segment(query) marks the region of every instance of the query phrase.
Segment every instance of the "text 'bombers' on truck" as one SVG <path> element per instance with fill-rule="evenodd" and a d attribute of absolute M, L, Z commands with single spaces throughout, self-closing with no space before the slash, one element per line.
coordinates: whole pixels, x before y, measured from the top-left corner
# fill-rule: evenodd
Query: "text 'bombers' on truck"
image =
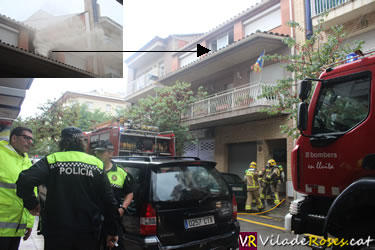
<path fill-rule="evenodd" d="M 298 120 L 297 125 L 301 133 L 292 152 L 292 174 L 293 186 L 296 191 L 305 195 L 301 198 L 294 200 L 290 206 L 290 213 L 285 216 L 285 228 L 297 234 L 308 233 L 325 236 L 329 235 L 339 238 L 352 239 L 375 237 L 375 95 L 375 50 L 363 56 L 348 60 L 343 65 L 326 69 L 321 75 L 320 79 L 306 79 L 300 83 L 299 98 L 304 101 L 308 98 L 311 87 L 311 80 L 317 82 L 310 104 L 303 102 L 298 106 Z"/>
<path fill-rule="evenodd" d="M 141 125 L 143 126 L 134 125 L 130 123 L 124 123 L 123 119 L 119 119 L 119 122 L 106 122 L 99 126 L 93 131 L 84 133 L 87 141 L 87 152 L 92 154 L 92 151 L 96 146 L 99 141 L 110 141 L 114 146 L 114 156 L 147 156 L 151 155 L 164 156 L 175 156 L 175 138 L 174 133 L 170 131 L 164 132 L 159 132 L 157 127 Z"/>

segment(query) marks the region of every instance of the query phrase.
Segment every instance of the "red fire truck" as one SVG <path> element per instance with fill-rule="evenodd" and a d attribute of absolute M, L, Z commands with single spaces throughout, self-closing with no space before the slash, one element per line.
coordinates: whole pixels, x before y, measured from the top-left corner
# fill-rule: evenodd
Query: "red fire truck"
<path fill-rule="evenodd" d="M 333 236 L 338 238 L 353 239 L 375 237 L 375 91 L 375 56 L 372 52 L 347 60 L 342 65 L 327 68 L 321 75 L 319 79 L 306 79 L 300 83 L 299 97 L 302 101 L 298 107 L 298 117 L 297 126 L 301 133 L 292 152 L 292 159 L 291 163 L 293 186 L 296 191 L 305 195 L 291 202 L 290 213 L 285 216 L 285 228 L 297 234 L 308 233 L 324 236 Z M 308 98 L 312 85 L 312 81 L 316 81 L 316 86 L 309 105 L 305 102 Z"/>
<path fill-rule="evenodd" d="M 143 126 L 145 129 L 131 129 L 127 126 L 122 126 L 121 123 L 115 123 L 102 126 L 90 132 L 86 132 L 85 134 L 87 141 L 87 152 L 92 154 L 92 151 L 96 146 L 99 141 L 106 140 L 110 141 L 114 146 L 114 156 L 133 156 L 137 155 L 140 156 L 147 155 L 170 156 L 175 156 L 175 138 L 174 133 L 170 131 L 166 132 L 158 132 L 147 130 L 150 126 Z M 151 127 L 154 131 L 155 127 Z"/>

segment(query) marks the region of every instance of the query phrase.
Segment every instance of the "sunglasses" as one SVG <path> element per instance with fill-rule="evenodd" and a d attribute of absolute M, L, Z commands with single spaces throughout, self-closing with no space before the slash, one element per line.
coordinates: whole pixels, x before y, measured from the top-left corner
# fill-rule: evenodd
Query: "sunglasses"
<path fill-rule="evenodd" d="M 34 138 L 26 135 L 20 134 L 22 135 L 15 135 L 18 136 L 22 136 L 26 141 L 30 141 L 33 142 L 34 140 Z"/>

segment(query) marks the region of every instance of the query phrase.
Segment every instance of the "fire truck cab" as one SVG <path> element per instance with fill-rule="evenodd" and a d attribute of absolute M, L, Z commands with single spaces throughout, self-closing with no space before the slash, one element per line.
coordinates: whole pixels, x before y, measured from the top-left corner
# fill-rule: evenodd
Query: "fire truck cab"
<path fill-rule="evenodd" d="M 285 228 L 297 234 L 309 233 L 324 236 L 333 236 L 338 238 L 353 239 L 375 237 L 375 100 L 375 55 L 368 54 L 367 56 L 358 56 L 355 60 L 333 68 L 327 68 L 321 75 L 319 79 L 306 79 L 300 83 L 299 97 L 302 101 L 298 107 L 297 125 L 301 133 L 292 152 L 292 179 L 294 190 L 305 195 L 295 200 L 290 204 L 290 211 L 285 218 Z M 306 103 L 313 81 L 317 81 L 310 103 Z"/>

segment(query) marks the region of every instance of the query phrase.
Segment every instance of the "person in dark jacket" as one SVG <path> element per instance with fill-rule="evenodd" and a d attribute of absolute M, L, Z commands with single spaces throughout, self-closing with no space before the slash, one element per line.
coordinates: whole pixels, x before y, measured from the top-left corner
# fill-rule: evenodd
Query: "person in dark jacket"
<path fill-rule="evenodd" d="M 114 195 L 103 168 L 103 163 L 95 157 L 84 153 L 83 135 L 81 129 L 74 127 L 67 127 L 61 131 L 61 140 L 59 145 L 61 152 L 51 154 L 41 159 L 29 169 L 20 173 L 17 183 L 17 195 L 23 199 L 24 205 L 33 215 L 39 215 L 40 205 L 33 192 L 33 187 L 43 184 L 47 187 L 47 191 L 44 214 L 43 231 L 45 239 L 45 250 L 70 250 L 90 250 L 96 248 L 102 224 L 102 216 L 104 215 L 106 222 L 104 226 L 107 233 L 107 247 L 112 248 L 117 245 L 119 228 L 119 213 L 114 200 Z"/>
<path fill-rule="evenodd" d="M 115 164 L 111 159 L 113 155 L 114 147 L 112 143 L 108 141 L 100 141 L 95 148 L 94 152 L 97 157 L 103 161 L 104 165 L 104 170 L 108 178 L 114 192 L 119 212 L 121 217 L 125 213 L 127 208 L 131 202 L 133 198 L 133 194 L 132 179 L 128 173 L 123 169 Z M 125 246 L 124 242 L 121 237 L 121 232 L 119 235 L 119 246 L 113 249 L 120 250 L 124 250 Z"/>

